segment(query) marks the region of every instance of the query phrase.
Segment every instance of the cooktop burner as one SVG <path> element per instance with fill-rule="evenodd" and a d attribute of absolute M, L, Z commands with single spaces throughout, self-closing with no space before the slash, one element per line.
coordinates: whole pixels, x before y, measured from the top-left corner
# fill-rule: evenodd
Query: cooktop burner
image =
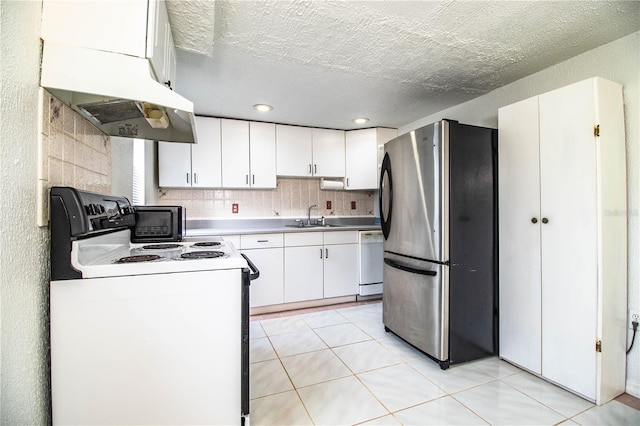
<path fill-rule="evenodd" d="M 219 247 L 223 245 L 223 243 L 222 242 L 214 241 L 207 241 L 203 242 L 198 242 L 193 244 L 192 246 L 195 247 Z"/>
<path fill-rule="evenodd" d="M 161 256 L 155 255 L 136 255 L 132 256 L 129 256 L 118 259 L 113 262 L 118 264 L 125 263 L 130 263 L 147 262 L 157 260 L 161 258 Z"/>
<path fill-rule="evenodd" d="M 208 259 L 221 257 L 225 255 L 225 253 L 220 251 L 195 251 L 193 252 L 189 252 L 181 254 L 180 257 L 184 259 Z"/>
<path fill-rule="evenodd" d="M 145 245 L 140 248 L 143 250 L 165 250 L 181 248 L 183 246 L 180 244 L 153 244 L 149 245 Z"/>

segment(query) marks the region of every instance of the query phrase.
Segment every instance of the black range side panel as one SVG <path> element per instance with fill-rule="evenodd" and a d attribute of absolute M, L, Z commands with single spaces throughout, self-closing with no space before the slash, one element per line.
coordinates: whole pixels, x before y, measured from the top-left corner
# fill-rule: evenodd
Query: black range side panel
<path fill-rule="evenodd" d="M 496 297 L 497 279 L 495 263 L 497 258 L 497 244 L 495 219 L 497 215 L 497 130 L 450 122 L 450 228 L 449 232 L 450 286 L 450 360 L 452 364 L 480 358 L 497 353 L 497 301 Z"/>

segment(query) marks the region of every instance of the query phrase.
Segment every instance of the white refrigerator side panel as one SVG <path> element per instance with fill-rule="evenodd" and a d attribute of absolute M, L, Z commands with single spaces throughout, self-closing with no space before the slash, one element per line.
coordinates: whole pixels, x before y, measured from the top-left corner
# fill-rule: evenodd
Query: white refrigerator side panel
<path fill-rule="evenodd" d="M 239 424 L 241 416 L 241 275 L 239 269 L 220 271 L 73 280 L 51 282 L 51 356 L 53 424 Z"/>
<path fill-rule="evenodd" d="M 537 374 L 541 373 L 541 314 L 540 222 L 539 128 L 538 117 L 538 98 L 536 97 L 499 109 L 499 245 L 500 249 L 499 270 L 499 310 L 500 356 Z"/>

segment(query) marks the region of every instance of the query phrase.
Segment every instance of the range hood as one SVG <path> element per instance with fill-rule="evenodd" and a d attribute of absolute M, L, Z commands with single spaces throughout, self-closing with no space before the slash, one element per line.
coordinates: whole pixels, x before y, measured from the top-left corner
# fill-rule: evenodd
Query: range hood
<path fill-rule="evenodd" d="M 44 42 L 41 75 L 41 86 L 83 116 L 108 135 L 115 136 L 173 142 L 196 143 L 195 120 L 193 112 L 193 103 L 153 79 L 148 60 L 140 57 L 49 42 Z"/>

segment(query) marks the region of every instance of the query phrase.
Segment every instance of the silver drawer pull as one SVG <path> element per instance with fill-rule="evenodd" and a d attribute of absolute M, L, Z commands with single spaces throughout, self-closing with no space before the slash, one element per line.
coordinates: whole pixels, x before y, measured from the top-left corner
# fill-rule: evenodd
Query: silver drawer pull
<path fill-rule="evenodd" d="M 264 243 L 269 242 L 269 240 L 257 240 L 258 243 Z"/>

